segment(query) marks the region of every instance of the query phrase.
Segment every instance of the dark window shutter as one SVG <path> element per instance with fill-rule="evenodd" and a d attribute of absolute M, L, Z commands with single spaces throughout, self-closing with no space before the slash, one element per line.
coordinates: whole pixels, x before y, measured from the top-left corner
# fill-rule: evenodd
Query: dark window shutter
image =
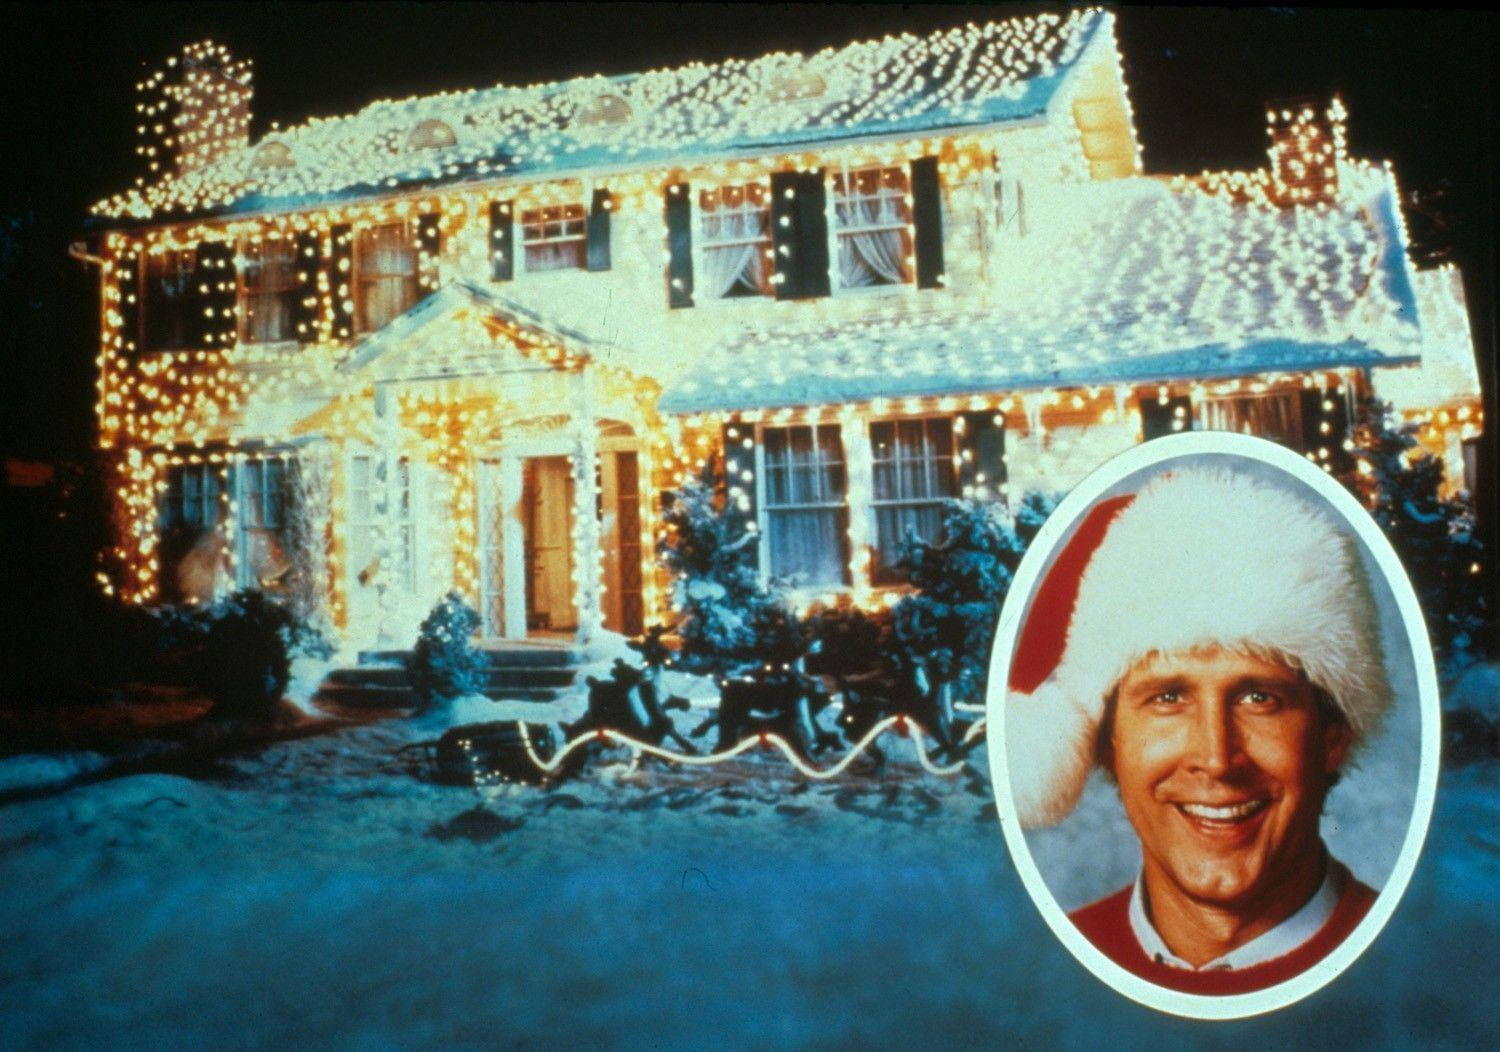
<path fill-rule="evenodd" d="M 1318 389 L 1313 388 L 1300 391 L 1303 448 L 1298 452 L 1311 453 L 1316 464 L 1327 467 L 1335 473 L 1344 473 L 1354 468 L 1354 458 L 1343 446 L 1350 429 L 1345 392 L 1340 388 L 1331 388 L 1325 393 Z"/>
<path fill-rule="evenodd" d="M 319 284 L 321 240 L 315 231 L 304 231 L 296 235 L 294 246 L 295 259 L 296 291 L 293 313 L 293 326 L 298 342 L 304 344 L 316 342 L 319 338 Z"/>
<path fill-rule="evenodd" d="M 1156 394 L 1138 394 L 1138 402 L 1141 416 L 1142 442 L 1193 429 L 1193 422 L 1190 399 L 1186 396 L 1170 397 L 1163 403 Z"/>
<path fill-rule="evenodd" d="M 737 524 L 758 531 L 757 486 L 755 476 L 756 455 L 755 450 L 755 428 L 753 424 L 735 421 L 724 425 L 721 432 L 724 466 L 725 497 L 726 505 Z M 758 565 L 759 545 L 757 540 L 746 545 L 754 561 Z"/>
<path fill-rule="evenodd" d="M 771 209 L 772 241 L 776 271 L 780 279 L 775 286 L 775 295 L 778 300 L 811 298 L 830 295 L 828 240 L 824 175 L 821 169 L 815 172 L 778 172 L 771 175 Z"/>
<path fill-rule="evenodd" d="M 489 247 L 491 280 L 498 282 L 511 281 L 514 276 L 514 233 L 513 220 L 514 206 L 513 201 L 494 201 L 489 206 Z"/>
<path fill-rule="evenodd" d="M 328 314 L 332 321 L 332 337 L 336 339 L 352 337 L 354 326 L 354 260 L 352 227 L 348 224 L 337 224 L 330 229 L 330 253 L 327 263 L 328 294 L 330 298 L 330 308 Z"/>
<path fill-rule="evenodd" d="M 418 280 L 420 288 L 425 292 L 436 291 L 439 283 L 439 262 L 441 250 L 441 214 L 436 212 L 422 214 L 417 220 L 416 243 L 418 247 Z"/>
<path fill-rule="evenodd" d="M 674 183 L 664 190 L 664 221 L 666 226 L 668 255 L 667 284 L 669 308 L 684 308 L 693 306 L 694 281 L 693 276 L 690 187 L 688 183 Z"/>
<path fill-rule="evenodd" d="M 613 206 L 613 199 L 609 189 L 594 189 L 586 228 L 587 236 L 587 269 L 592 272 L 611 270 L 611 217 Z"/>
<path fill-rule="evenodd" d="M 963 425 L 961 433 L 956 435 L 956 447 L 959 453 L 959 471 L 960 493 L 978 500 L 995 500 L 1001 496 L 1000 488 L 1007 480 L 1005 460 L 1005 429 L 1003 415 L 998 411 L 976 411 L 959 414 Z"/>
<path fill-rule="evenodd" d="M 235 308 L 238 294 L 233 242 L 205 241 L 198 244 L 193 275 L 193 294 L 189 299 L 189 309 L 192 313 L 190 331 L 194 332 L 196 346 L 207 349 L 218 349 L 233 345 L 236 337 Z"/>
<path fill-rule="evenodd" d="M 937 157 L 923 157 L 912 160 L 910 167 L 910 183 L 913 205 L 914 246 L 917 288 L 941 288 L 944 272 L 941 192 Z"/>
<path fill-rule="evenodd" d="M 141 278 L 143 271 L 143 261 L 138 253 L 121 256 L 116 262 L 115 270 L 119 299 L 121 351 L 126 354 L 132 354 L 140 348 L 142 327 L 142 306 L 144 298 L 144 290 Z"/>

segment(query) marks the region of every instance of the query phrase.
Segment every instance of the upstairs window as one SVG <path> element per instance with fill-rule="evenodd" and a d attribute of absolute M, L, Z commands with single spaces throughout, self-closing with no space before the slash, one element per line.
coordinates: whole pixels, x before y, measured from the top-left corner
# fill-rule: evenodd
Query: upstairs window
<path fill-rule="evenodd" d="M 711 298 L 730 298 L 772 295 L 773 266 L 769 195 L 762 183 L 702 189 L 699 195 L 699 220 L 702 273 L 696 284 Z"/>
<path fill-rule="evenodd" d="M 585 268 L 587 261 L 587 212 L 582 204 L 568 204 L 521 211 L 521 225 L 526 272 L 531 273 Z"/>
<path fill-rule="evenodd" d="M 144 348 L 151 351 L 183 349 L 192 346 L 196 320 L 192 310 L 202 302 L 193 285 L 196 262 L 196 251 L 189 249 L 153 253 L 147 256 L 144 307 Z"/>
<path fill-rule="evenodd" d="M 295 166 L 295 158 L 287 144 L 277 141 L 267 141 L 258 147 L 252 157 L 252 166 L 257 169 L 265 170 L 291 167 Z"/>
<path fill-rule="evenodd" d="M 839 284 L 844 290 L 911 283 L 913 253 L 908 174 L 903 168 L 893 167 L 835 172 L 833 179 Z"/>
<path fill-rule="evenodd" d="M 765 496 L 770 575 L 790 579 L 800 588 L 847 585 L 848 541 L 847 476 L 838 425 L 764 428 L 763 432 Z"/>
<path fill-rule="evenodd" d="M 238 268 L 240 279 L 240 342 L 249 344 L 282 342 L 296 339 L 295 316 L 299 293 L 294 242 L 290 239 L 267 239 L 257 243 L 242 244 Z"/>
<path fill-rule="evenodd" d="M 903 579 L 896 567 L 902 542 L 909 532 L 930 543 L 939 542 L 942 533 L 943 501 L 958 495 L 952 419 L 944 417 L 872 423 L 870 430 L 873 473 L 873 504 L 876 516 L 878 561 L 874 571 L 875 583 L 896 583 Z"/>
<path fill-rule="evenodd" d="M 358 330 L 363 333 L 376 331 L 401 315 L 415 303 L 418 297 L 418 276 L 417 251 L 405 223 L 399 222 L 366 229 L 360 233 L 355 256 Z"/>
<path fill-rule="evenodd" d="M 441 149 L 456 145 L 456 136 L 452 128 L 442 120 L 428 119 L 418 123 L 407 136 L 407 147 L 412 150 Z"/>
<path fill-rule="evenodd" d="M 618 126 L 626 123 L 631 119 L 632 113 L 630 106 L 623 98 L 614 94 L 604 94 L 594 98 L 577 109 L 571 125 L 577 128 L 584 128 L 606 126 Z"/>

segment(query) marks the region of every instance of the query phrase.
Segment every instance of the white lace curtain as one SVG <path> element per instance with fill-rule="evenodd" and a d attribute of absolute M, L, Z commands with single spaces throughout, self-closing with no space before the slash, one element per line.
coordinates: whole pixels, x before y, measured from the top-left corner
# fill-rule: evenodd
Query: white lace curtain
<path fill-rule="evenodd" d="M 584 265 L 586 242 L 582 237 L 577 239 L 546 242 L 525 245 L 527 272 L 541 272 L 565 269 L 581 269 Z"/>
<path fill-rule="evenodd" d="M 836 218 L 840 231 L 838 241 L 838 263 L 841 288 L 856 288 L 908 282 L 907 261 L 908 254 L 903 191 L 890 193 L 891 188 L 877 190 L 873 196 L 846 196 L 841 192 L 836 204 Z M 857 179 L 846 174 L 836 186 L 836 193 L 844 187 L 858 188 Z"/>
<path fill-rule="evenodd" d="M 765 273 L 764 248 L 759 242 L 706 248 L 703 254 L 706 272 L 704 280 L 711 295 L 717 299 L 728 295 L 738 284 L 747 290 L 765 291 L 768 285 Z"/>
<path fill-rule="evenodd" d="M 242 263 L 242 274 L 246 293 L 243 338 L 246 343 L 274 342 L 293 339 L 295 335 L 292 313 L 297 291 L 292 243 L 288 240 L 268 240 L 259 245 L 247 247 Z"/>
<path fill-rule="evenodd" d="M 359 264 L 362 285 L 360 303 L 362 331 L 373 331 L 380 328 L 404 312 L 416 300 L 416 258 L 403 224 L 392 224 L 367 231 L 360 244 Z"/>
<path fill-rule="evenodd" d="M 766 257 L 770 245 L 768 204 L 761 189 L 752 184 L 744 187 L 734 186 L 705 191 L 700 197 L 703 274 L 702 281 L 706 291 L 713 299 L 733 295 L 765 295 L 770 293 L 772 268 Z"/>
<path fill-rule="evenodd" d="M 846 480 L 839 429 L 831 424 L 816 427 L 767 428 L 765 432 L 766 501 L 772 576 L 792 579 L 799 586 L 843 585 L 846 579 L 848 512 L 845 502 Z"/>

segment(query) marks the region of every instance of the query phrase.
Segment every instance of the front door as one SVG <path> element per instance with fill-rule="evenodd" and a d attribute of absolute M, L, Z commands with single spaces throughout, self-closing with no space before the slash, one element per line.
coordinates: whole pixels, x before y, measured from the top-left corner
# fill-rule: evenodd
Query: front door
<path fill-rule="evenodd" d="M 574 584 L 573 522 L 574 482 L 569 458 L 562 456 L 528 458 L 524 464 L 523 499 L 525 534 L 526 594 L 527 626 L 529 631 L 573 631 L 578 625 Z"/>

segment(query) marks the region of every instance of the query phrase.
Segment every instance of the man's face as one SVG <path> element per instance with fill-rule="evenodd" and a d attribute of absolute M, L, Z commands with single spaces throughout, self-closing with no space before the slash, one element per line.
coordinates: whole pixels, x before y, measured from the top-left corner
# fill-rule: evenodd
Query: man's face
<path fill-rule="evenodd" d="M 1196 901 L 1250 914 L 1292 880 L 1321 864 L 1318 827 L 1323 800 L 1331 777 L 1343 761 L 1351 738 L 1346 724 L 1321 716 L 1314 691 L 1300 673 L 1284 664 L 1213 646 L 1170 655 L 1152 655 L 1130 669 L 1117 688 L 1111 738 L 1113 767 L 1126 814 L 1141 840 L 1148 887 L 1163 887 Z"/>

